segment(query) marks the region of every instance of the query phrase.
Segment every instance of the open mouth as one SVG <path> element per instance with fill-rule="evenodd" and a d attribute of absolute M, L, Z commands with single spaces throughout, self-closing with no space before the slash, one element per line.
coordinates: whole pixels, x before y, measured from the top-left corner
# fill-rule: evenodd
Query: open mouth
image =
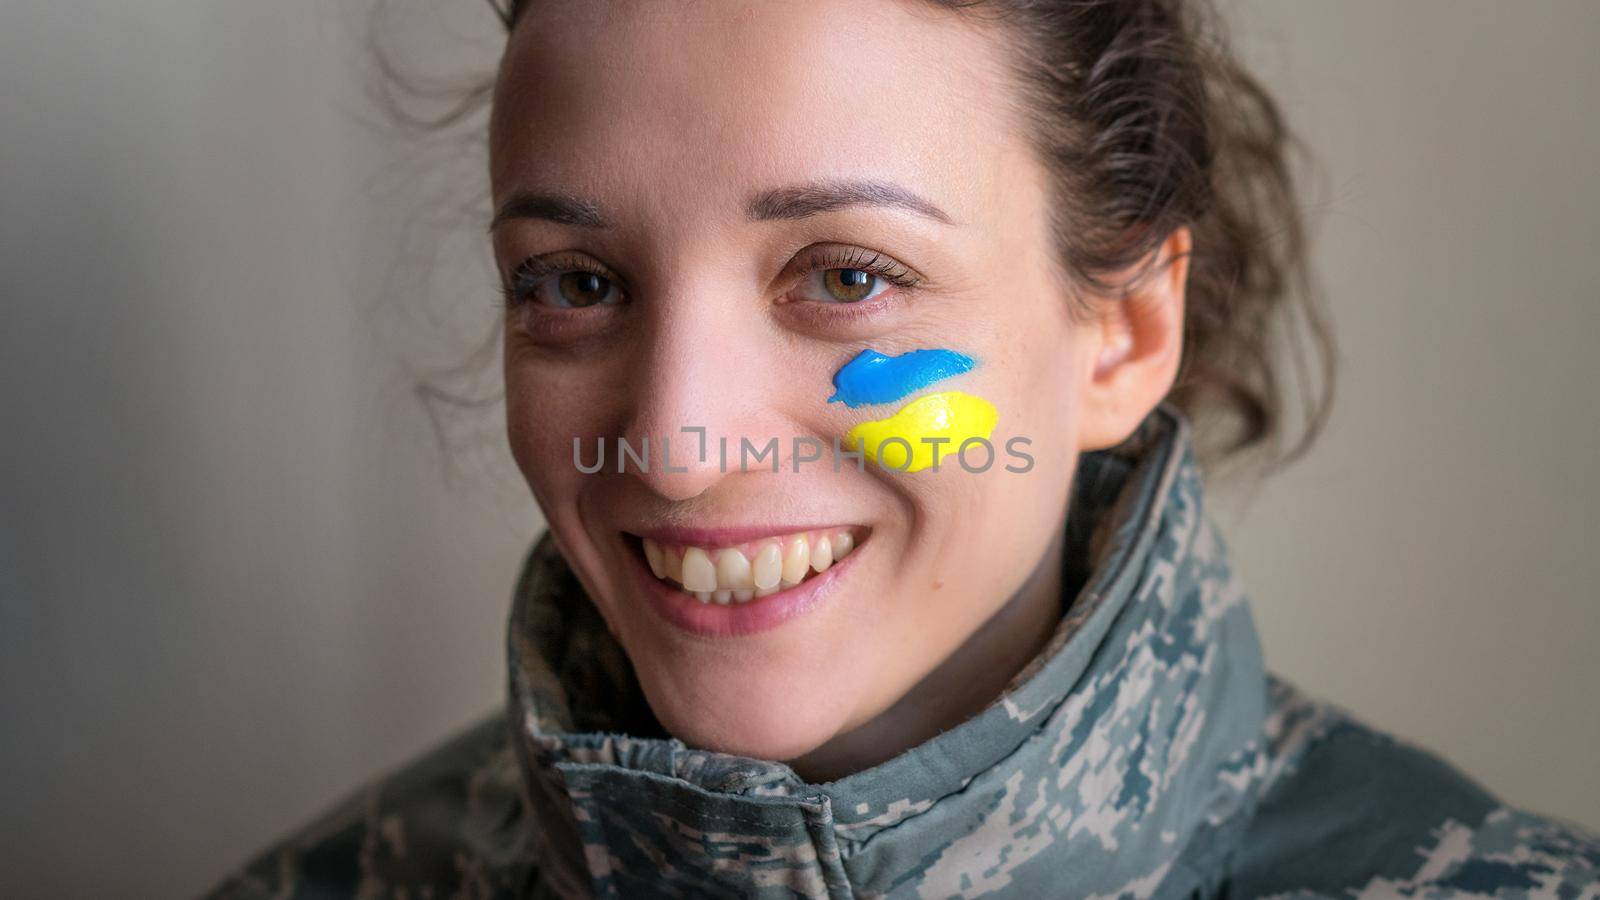
<path fill-rule="evenodd" d="M 842 526 L 774 535 L 730 545 L 706 546 L 668 542 L 630 535 L 656 579 L 702 604 L 739 605 L 787 591 L 827 572 L 835 564 L 849 555 L 865 540 L 867 529 L 861 526 Z"/>

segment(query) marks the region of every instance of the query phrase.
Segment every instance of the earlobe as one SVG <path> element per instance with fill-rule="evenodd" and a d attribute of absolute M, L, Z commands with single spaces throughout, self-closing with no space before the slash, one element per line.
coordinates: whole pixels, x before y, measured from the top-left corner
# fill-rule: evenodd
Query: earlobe
<path fill-rule="evenodd" d="M 1128 287 L 1121 297 L 1111 301 L 1093 325 L 1092 366 L 1083 384 L 1079 418 L 1079 449 L 1084 452 L 1114 446 L 1125 439 L 1170 390 L 1175 380 L 1182 351 L 1186 285 L 1192 238 L 1188 227 L 1176 228 L 1154 252 L 1158 257 L 1144 278 Z"/>

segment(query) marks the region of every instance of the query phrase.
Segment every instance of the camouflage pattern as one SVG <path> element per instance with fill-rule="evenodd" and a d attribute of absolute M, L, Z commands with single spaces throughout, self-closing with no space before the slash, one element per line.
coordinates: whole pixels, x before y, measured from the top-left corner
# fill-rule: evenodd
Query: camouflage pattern
<path fill-rule="evenodd" d="M 661 731 L 623 655 L 547 535 L 531 551 L 517 587 L 509 631 L 509 708 L 423 760 L 375 784 L 218 887 L 211 897 L 606 897 L 905 898 L 944 897 L 1203 898 L 1413 897 L 1600 898 L 1600 838 L 1577 824 L 1508 807 L 1437 756 L 1373 729 L 1332 704 L 1310 698 L 1265 670 L 1246 595 L 1230 569 L 1223 539 L 1205 513 L 1188 422 L 1163 403 L 1124 446 L 1082 457 L 1069 522 L 1066 583 L 1073 599 L 1050 644 L 984 713 L 881 765 L 830 784 L 808 784 L 783 764 L 691 749 Z"/>

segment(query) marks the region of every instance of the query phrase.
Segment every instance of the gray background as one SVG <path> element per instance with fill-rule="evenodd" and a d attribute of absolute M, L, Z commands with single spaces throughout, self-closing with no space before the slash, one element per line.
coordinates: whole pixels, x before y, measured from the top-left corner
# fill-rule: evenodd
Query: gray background
<path fill-rule="evenodd" d="M 491 320 L 494 286 L 474 204 L 481 150 L 456 138 L 421 140 L 386 129 L 368 99 L 363 3 L 146 0 L 136 4 L 7 3 L 0 7 L 0 466 L 0 772 L 0 893 L 148 897 L 192 894 L 366 778 L 403 761 L 500 702 L 504 614 L 514 573 L 540 521 L 499 440 L 497 409 L 454 418 L 441 446 L 412 388 L 416 373 L 464 359 Z M 1600 6 L 1585 2 L 1256 2 L 1229 2 L 1237 42 L 1278 94 L 1325 166 L 1326 190 L 1313 197 L 1319 266 L 1346 362 L 1331 428 L 1308 459 L 1255 491 L 1217 490 L 1214 506 L 1253 598 L 1271 666 L 1382 727 L 1431 747 L 1516 804 L 1600 826 L 1594 549 L 1600 482 L 1594 473 L 1600 311 L 1587 262 L 1597 241 Z M 407 59 L 439 74 L 487 72 L 498 44 L 482 3 L 458 0 L 389 23 Z"/>

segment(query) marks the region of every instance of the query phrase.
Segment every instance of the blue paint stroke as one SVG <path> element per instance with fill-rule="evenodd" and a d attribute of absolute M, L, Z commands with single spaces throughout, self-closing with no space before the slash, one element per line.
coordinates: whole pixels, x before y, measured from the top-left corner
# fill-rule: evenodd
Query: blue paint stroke
<path fill-rule="evenodd" d="M 896 402 L 917 391 L 943 379 L 967 372 L 977 364 L 975 360 L 963 354 L 943 349 L 918 349 L 896 356 L 887 356 L 870 349 L 865 349 L 836 373 L 833 380 L 836 390 L 827 402 L 842 402 L 852 408 L 866 405 Z"/>

